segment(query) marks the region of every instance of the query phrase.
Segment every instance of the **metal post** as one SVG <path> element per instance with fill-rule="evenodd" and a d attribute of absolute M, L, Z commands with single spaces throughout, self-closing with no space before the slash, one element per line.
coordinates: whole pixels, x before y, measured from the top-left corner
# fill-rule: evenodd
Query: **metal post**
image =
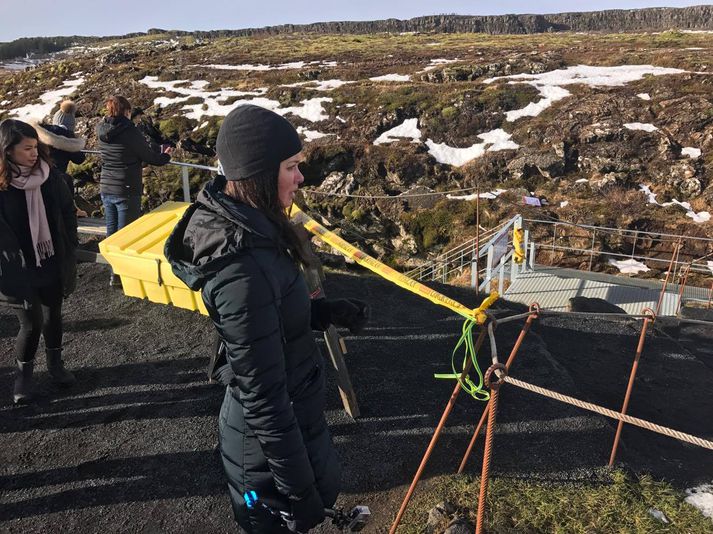
<path fill-rule="evenodd" d="M 529 266 L 531 270 L 534 270 L 535 261 L 536 247 L 535 243 L 534 241 L 530 244 L 531 248 L 529 259 Z"/>
<path fill-rule="evenodd" d="M 713 301 L 713 283 L 712 281 L 711 286 L 709 292 L 709 297 L 708 302 L 707 309 L 710 309 Z"/>
<path fill-rule="evenodd" d="M 486 268 L 486 279 L 488 280 L 492 279 L 492 274 L 494 250 L 493 246 L 491 245 L 488 249 Z"/>
<path fill-rule="evenodd" d="M 554 262 L 555 243 L 556 239 L 557 223 L 555 223 L 553 229 L 552 251 L 552 261 Z"/>
<path fill-rule="evenodd" d="M 460 383 L 468 373 L 472 365 L 472 360 L 469 358 L 456 384 L 449 400 L 423 457 L 395 519 L 389 531 L 389 534 L 394 534 L 405 512 L 409 502 L 439 438 L 442 430 L 454 406 L 461 389 Z M 484 341 L 487 330 L 483 327 L 475 343 L 474 351 L 477 353 Z"/>
<path fill-rule="evenodd" d="M 189 172 L 188 167 L 182 167 L 182 176 L 183 192 L 184 202 L 191 202 L 190 189 L 189 176 Z"/>
<path fill-rule="evenodd" d="M 640 358 L 643 351 L 646 334 L 649 324 L 653 322 L 655 318 L 653 311 L 647 308 L 642 313 L 651 315 L 644 319 L 634 361 L 632 366 L 623 404 L 621 414 L 625 415 L 627 411 L 630 398 L 637 371 Z M 610 468 L 614 463 L 620 438 L 624 423 L 620 420 L 617 428 L 609 462 Z"/>
<path fill-rule="evenodd" d="M 633 258 L 635 253 L 635 249 L 638 238 L 638 231 L 636 231 L 634 238 L 634 243 L 632 247 L 631 259 L 632 258 Z"/>
<path fill-rule="evenodd" d="M 590 257 L 589 266 L 588 270 L 591 271 L 592 270 L 593 258 L 594 245 L 595 245 L 596 230 L 594 230 L 592 236 L 592 241 L 590 251 Z"/>
<path fill-rule="evenodd" d="M 524 230 L 524 236 L 523 249 L 526 257 L 525 258 L 522 265 L 523 269 L 523 273 L 527 268 L 529 260 L 528 256 L 529 240 L 529 229 Z"/>
<path fill-rule="evenodd" d="M 498 291 L 501 296 L 503 294 L 504 286 L 504 275 L 505 261 L 506 255 L 503 255 L 500 260 L 499 266 L 498 267 L 499 271 L 498 286 Z"/>

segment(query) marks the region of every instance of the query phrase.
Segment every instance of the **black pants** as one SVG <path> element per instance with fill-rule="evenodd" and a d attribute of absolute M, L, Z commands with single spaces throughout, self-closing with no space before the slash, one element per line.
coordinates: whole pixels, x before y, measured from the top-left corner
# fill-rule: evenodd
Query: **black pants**
<path fill-rule="evenodd" d="M 58 348 L 62 346 L 62 340 L 63 332 L 61 315 L 63 295 L 61 282 L 57 281 L 54 285 L 34 288 L 30 301 L 30 309 L 16 309 L 15 311 L 20 323 L 20 329 L 15 344 L 15 358 L 22 362 L 28 362 L 34 359 L 39 342 L 40 334 L 44 336 L 46 348 Z"/>

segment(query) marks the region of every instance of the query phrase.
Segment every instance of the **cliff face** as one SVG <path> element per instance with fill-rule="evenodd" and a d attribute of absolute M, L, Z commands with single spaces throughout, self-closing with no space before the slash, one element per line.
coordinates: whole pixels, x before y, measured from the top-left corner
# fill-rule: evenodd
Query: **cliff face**
<path fill-rule="evenodd" d="M 684 8 L 654 8 L 635 10 L 614 10 L 591 12 L 580 12 L 543 15 L 464 16 L 456 15 L 439 15 L 419 17 L 406 20 L 390 19 L 374 21 L 346 21 L 324 22 L 302 25 L 285 25 L 232 31 L 204 32 L 235 35 L 276 34 L 299 32 L 365 34 L 383 32 L 452 32 L 502 34 L 526 34 L 563 31 L 628 32 L 637 31 L 654 31 L 674 29 L 687 30 L 713 30 L 713 5 L 701 5 Z"/>

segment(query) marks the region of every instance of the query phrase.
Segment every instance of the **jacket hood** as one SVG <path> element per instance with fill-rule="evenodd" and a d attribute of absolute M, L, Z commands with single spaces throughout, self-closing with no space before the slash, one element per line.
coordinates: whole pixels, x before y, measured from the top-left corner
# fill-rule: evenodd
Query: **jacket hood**
<path fill-rule="evenodd" d="M 59 134 L 56 129 L 61 129 L 67 132 L 68 135 L 72 135 L 69 131 L 57 126 L 50 126 L 34 121 L 28 121 L 29 124 L 34 127 L 37 132 L 40 142 L 55 149 L 70 152 L 78 152 L 84 149 L 86 144 L 85 139 L 76 137 L 70 137 Z"/>
<path fill-rule="evenodd" d="M 164 254 L 171 266 L 174 274 L 193 290 L 200 290 L 206 281 L 222 269 L 246 248 L 277 248 L 283 246 L 278 227 L 266 217 L 262 211 L 236 201 L 222 192 L 227 180 L 222 176 L 218 176 L 202 188 L 196 200 L 186 211 L 168 238 L 164 248 Z"/>
<path fill-rule="evenodd" d="M 100 140 L 104 142 L 110 143 L 120 134 L 124 131 L 134 126 L 130 120 L 124 116 L 117 117 L 106 117 L 97 125 L 97 134 Z"/>

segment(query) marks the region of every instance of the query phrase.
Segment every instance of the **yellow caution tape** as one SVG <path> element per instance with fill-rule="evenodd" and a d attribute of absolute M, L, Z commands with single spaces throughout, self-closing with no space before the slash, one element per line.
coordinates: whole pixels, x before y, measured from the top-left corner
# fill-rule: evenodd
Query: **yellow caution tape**
<path fill-rule="evenodd" d="M 429 300 L 434 303 L 448 308 L 467 319 L 472 320 L 482 325 L 486 319 L 484 311 L 492 305 L 499 296 L 497 291 L 493 291 L 488 298 L 483 301 L 480 306 L 472 310 L 452 299 L 447 297 L 415 280 L 408 277 L 375 259 L 352 245 L 318 223 L 293 204 L 290 214 L 293 221 L 303 225 L 306 229 L 343 254 L 377 274 L 403 288 Z"/>

